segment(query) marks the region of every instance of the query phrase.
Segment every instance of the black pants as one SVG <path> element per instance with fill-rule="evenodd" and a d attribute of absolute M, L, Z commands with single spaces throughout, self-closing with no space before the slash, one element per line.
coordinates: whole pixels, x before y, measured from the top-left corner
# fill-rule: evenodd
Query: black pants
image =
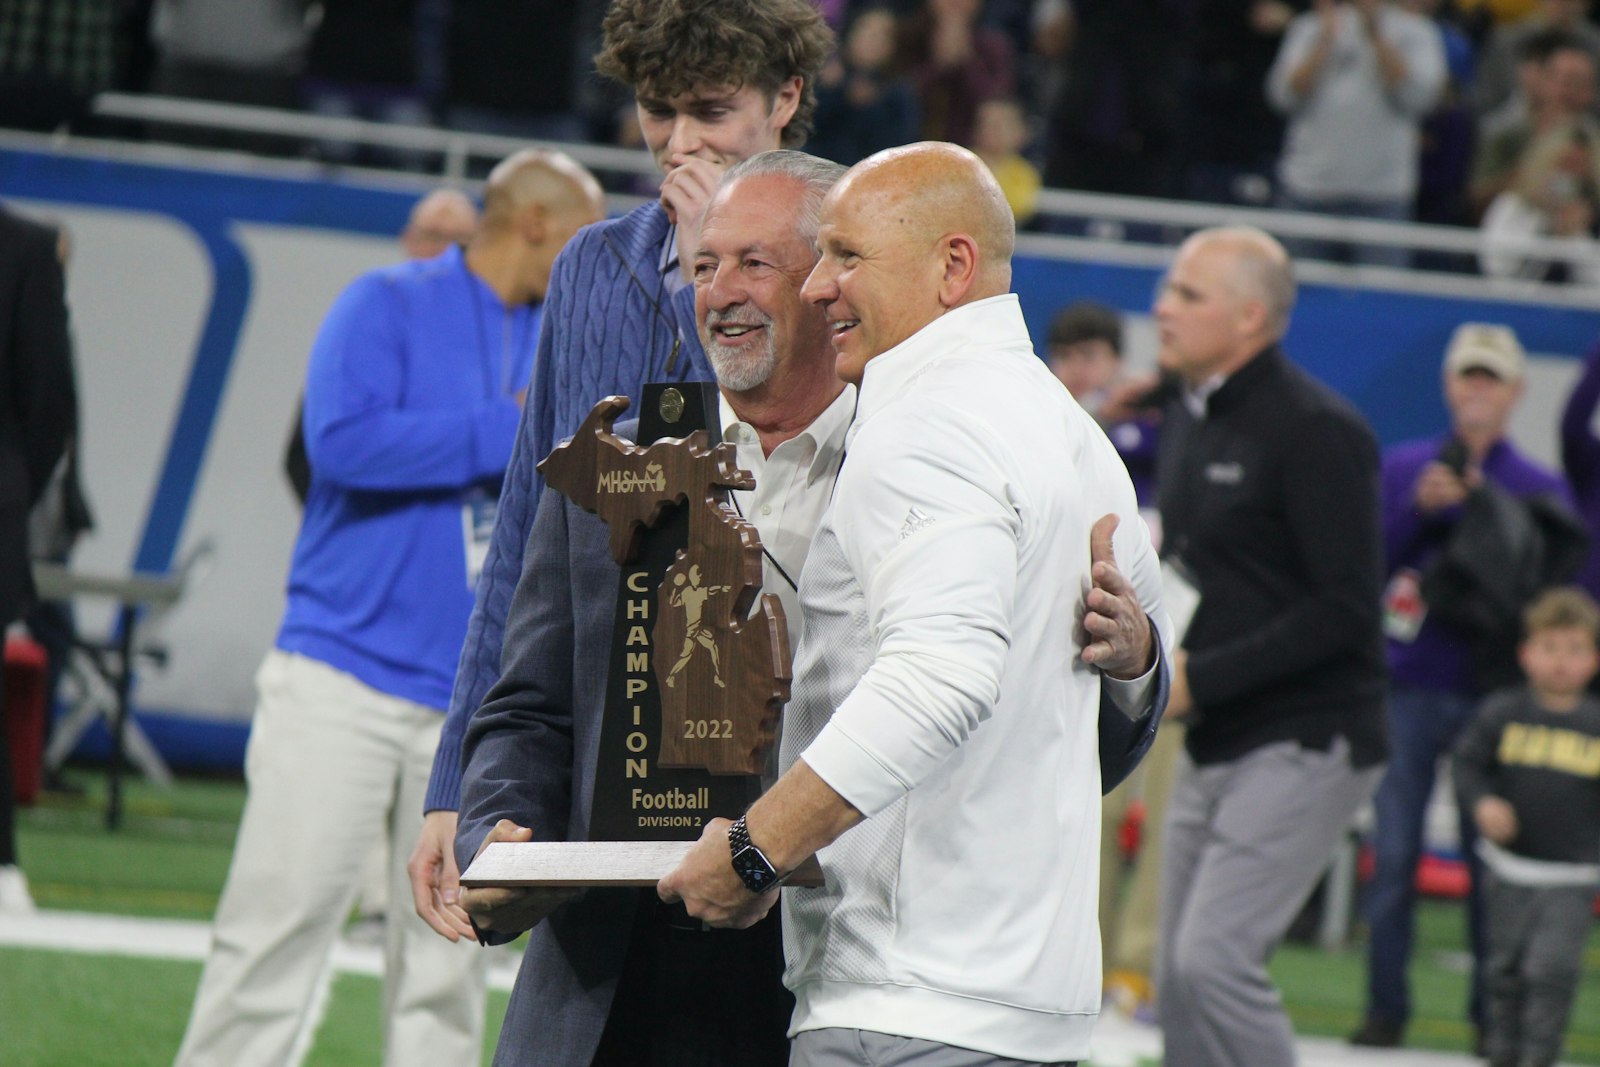
<path fill-rule="evenodd" d="M 1592 918 L 1594 891 L 1589 886 L 1538 888 L 1510 884 L 1489 873 L 1486 879 L 1486 899 L 1489 928 L 1489 953 L 1484 981 L 1487 1007 L 1486 1052 L 1492 1066 L 1547 1067 L 1558 1062 L 1570 1013 L 1582 971 L 1582 956 Z"/>
<path fill-rule="evenodd" d="M 705 929 L 678 905 L 663 905 L 651 890 L 642 891 L 628 956 L 593 1063 L 594 1067 L 786 1067 L 789 1053 L 787 1031 L 795 1000 L 781 984 L 783 961 L 780 920 L 777 907 L 757 925 L 744 931 Z"/>

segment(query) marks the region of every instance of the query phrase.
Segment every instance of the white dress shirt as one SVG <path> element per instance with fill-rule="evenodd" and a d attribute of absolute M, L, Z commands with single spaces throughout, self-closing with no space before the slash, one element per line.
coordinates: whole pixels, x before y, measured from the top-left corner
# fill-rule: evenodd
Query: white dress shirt
<path fill-rule="evenodd" d="M 777 594 L 785 613 L 791 650 L 797 647 L 801 636 L 801 614 L 797 588 L 814 534 L 831 499 L 856 405 L 856 388 L 847 384 L 842 393 L 806 428 L 765 455 L 756 429 L 738 419 L 725 397 L 718 396 L 724 441 L 735 445 L 738 466 L 755 477 L 756 489 L 748 491 L 736 490 L 730 493 L 739 513 L 756 528 L 767 554 L 763 560 L 763 591 Z"/>

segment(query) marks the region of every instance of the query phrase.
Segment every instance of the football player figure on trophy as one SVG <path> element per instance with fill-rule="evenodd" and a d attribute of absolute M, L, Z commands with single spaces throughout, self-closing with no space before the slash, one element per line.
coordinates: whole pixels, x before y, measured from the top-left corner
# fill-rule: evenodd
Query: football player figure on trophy
<path fill-rule="evenodd" d="M 731 592 L 731 585 L 702 586 L 699 565 L 691 565 L 686 578 L 682 572 L 673 578 L 673 588 L 669 596 L 669 604 L 673 607 L 683 607 L 686 618 L 686 635 L 680 656 L 667 676 L 665 684 L 672 688 L 680 671 L 689 664 L 697 645 L 705 648 L 710 654 L 714 684 L 720 688 L 725 688 L 721 675 L 715 636 L 711 628 L 702 622 L 706 601 L 715 594 Z"/>

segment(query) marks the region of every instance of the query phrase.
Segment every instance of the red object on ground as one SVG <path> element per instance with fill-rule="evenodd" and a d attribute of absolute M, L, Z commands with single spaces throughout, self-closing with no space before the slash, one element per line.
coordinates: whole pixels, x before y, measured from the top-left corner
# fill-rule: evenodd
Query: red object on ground
<path fill-rule="evenodd" d="M 1416 891 L 1426 896 L 1457 899 L 1465 897 L 1468 891 L 1470 878 L 1466 865 L 1460 858 L 1425 852 L 1418 863 L 1415 881 Z M 1363 884 L 1371 879 L 1375 865 L 1372 846 L 1368 843 L 1362 846 L 1358 855 L 1358 878 Z"/>
<path fill-rule="evenodd" d="M 1118 829 L 1118 845 L 1125 862 L 1132 862 L 1138 854 L 1142 843 L 1144 822 L 1146 817 L 1146 808 L 1143 800 L 1134 800 L 1129 805 Z"/>
<path fill-rule="evenodd" d="M 1416 880 L 1417 891 L 1423 895 L 1459 899 L 1468 895 L 1470 876 L 1465 863 L 1458 858 L 1447 858 L 1425 853 L 1418 865 Z M 1371 879 L 1376 864 L 1371 845 L 1365 843 L 1359 851 L 1357 872 L 1359 881 L 1364 884 Z M 1600 916 L 1600 895 L 1597 894 L 1593 911 Z"/>
<path fill-rule="evenodd" d="M 3 723 L 10 753 L 14 794 L 18 804 L 29 805 L 34 802 L 41 787 L 46 700 L 47 654 L 41 645 L 27 637 L 8 637 L 5 642 Z"/>

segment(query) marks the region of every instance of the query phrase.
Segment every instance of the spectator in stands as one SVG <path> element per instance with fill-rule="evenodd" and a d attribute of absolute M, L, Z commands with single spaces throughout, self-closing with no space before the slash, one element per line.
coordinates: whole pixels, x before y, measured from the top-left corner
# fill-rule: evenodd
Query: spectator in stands
<path fill-rule="evenodd" d="M 1036 0 L 1032 8 L 1026 41 L 1019 51 L 1018 74 L 1019 94 L 1030 117 L 1041 117 L 1048 113 L 1050 106 L 1063 89 L 1066 61 L 1074 30 L 1074 17 L 1070 0 Z"/>
<path fill-rule="evenodd" d="M 1596 344 L 1586 357 L 1582 373 L 1572 389 L 1563 412 L 1560 425 L 1560 441 L 1563 470 L 1570 483 L 1577 506 L 1591 535 L 1591 549 L 1575 580 L 1593 595 L 1600 597 L 1600 436 L 1593 428 L 1593 420 L 1600 403 L 1600 344 Z"/>
<path fill-rule="evenodd" d="M 1458 5 L 1464 13 L 1471 16 L 1479 25 L 1477 35 L 1481 36 L 1495 27 L 1511 24 L 1527 19 L 1535 13 L 1542 0 L 1458 0 Z"/>
<path fill-rule="evenodd" d="M 1022 153 L 1030 138 L 1026 118 L 1019 101 L 1007 98 L 995 98 L 979 104 L 974 132 L 973 149 L 998 181 L 1019 227 L 1031 221 L 1037 209 L 1042 180 L 1039 171 Z"/>
<path fill-rule="evenodd" d="M 160 94 L 266 107 L 297 108 L 300 102 L 300 79 L 310 38 L 306 0 L 155 0 L 149 31 L 160 55 L 150 89 Z"/>
<path fill-rule="evenodd" d="M 1440 759 L 1452 748 L 1485 690 L 1508 679 L 1488 672 L 1494 658 L 1465 624 L 1446 620 L 1445 604 L 1424 602 L 1435 587 L 1431 579 L 1459 531 L 1478 528 L 1466 523 L 1475 495 L 1480 507 L 1498 498 L 1481 493 L 1489 485 L 1518 500 L 1550 495 L 1567 504 L 1571 498 L 1563 478 L 1526 458 L 1505 436 L 1510 416 L 1523 392 L 1526 362 L 1521 344 L 1509 326 L 1466 323 L 1454 332 L 1444 356 L 1442 386 L 1451 424 L 1444 434 L 1394 445 L 1384 452 L 1382 490 L 1387 577 L 1383 599 L 1390 679 L 1389 717 L 1390 763 L 1376 796 L 1375 871 L 1366 891 L 1365 911 L 1369 926 L 1365 1020 L 1349 1040 L 1358 1046 L 1391 1047 L 1401 1044 L 1412 1011 L 1407 970 L 1413 943 L 1416 869 L 1423 845 L 1424 819 Z M 1475 1026 L 1483 1022 L 1479 981 L 1485 944 L 1471 813 L 1462 812 L 1460 823 L 1462 848 L 1473 876 L 1467 914 L 1474 971 L 1468 1014 Z M 1520 603 L 1508 608 L 1514 644 Z M 1456 550 L 1484 554 L 1461 540 Z"/>
<path fill-rule="evenodd" d="M 1182 78 L 1194 25 L 1193 0 L 1073 0 L 1073 40 L 1066 57 L 1066 78 L 1046 120 L 1045 185 L 1144 196 L 1176 196 L 1179 187 L 1176 169 Z"/>
<path fill-rule="evenodd" d="M 290 570 L 287 609 L 275 644 L 258 676 L 261 695 L 247 754 L 248 797 L 206 964 L 178 1063 L 243 1065 L 291 1063 L 337 934 L 357 891 L 363 863 L 377 837 L 391 836 L 390 912 L 386 921 L 385 1063 L 394 1064 L 468 1063 L 481 1056 L 486 956 L 436 937 L 409 908 L 404 858 L 420 827 L 421 803 L 471 606 L 473 585 L 503 472 L 513 447 L 553 259 L 578 229 L 603 215 L 602 194 L 593 177 L 565 156 L 528 149 L 503 161 L 488 177 L 483 225 L 466 249 L 369 273 L 341 293 L 319 333 L 308 368 L 305 417 L 312 486 Z"/>
<path fill-rule="evenodd" d="M 1469 192 L 1475 215 L 1482 216 L 1496 198 L 1516 185 L 1535 142 L 1565 126 L 1580 130 L 1589 135 L 1600 135 L 1600 123 L 1591 115 L 1596 95 L 1596 61 L 1576 38 L 1556 30 L 1528 38 L 1523 45 L 1527 69 L 1526 92 L 1516 113 L 1507 112 L 1482 127 Z"/>
<path fill-rule="evenodd" d="M 1490 944 L 1484 981 L 1486 1001 L 1485 1050 L 1489 1067 L 1555 1067 L 1582 968 L 1600 874 L 1600 704 L 1586 689 L 1600 668 L 1600 607 L 1584 590 L 1567 587 L 1546 591 L 1525 612 L 1525 636 L 1517 652 L 1527 685 L 1500 691 L 1486 701 L 1464 733 L 1452 764 L 1459 809 L 1471 813 L 1479 833 Z"/>
<path fill-rule="evenodd" d="M 1477 118 L 1478 139 L 1485 140 L 1507 128 L 1527 123 L 1535 101 L 1543 91 L 1545 62 L 1555 47 L 1579 40 L 1561 30 L 1548 29 L 1524 39 L 1519 45 L 1516 57 L 1514 91 L 1500 104 Z"/>
<path fill-rule="evenodd" d="M 557 141 L 580 142 L 590 139 L 590 121 L 580 107 L 588 56 L 582 30 L 590 11 L 600 0 L 549 3 L 544 0 L 456 0 L 449 5 L 445 42 L 443 120 L 451 128 Z"/>
<path fill-rule="evenodd" d="M 1270 205 L 1275 184 L 1274 168 L 1282 139 L 1283 119 L 1268 105 L 1261 89 L 1296 8 L 1281 0 L 1197 0 L 1194 18 L 1194 57 L 1182 92 L 1180 134 L 1182 140 L 1183 194 L 1190 198 L 1210 202 Z"/>
<path fill-rule="evenodd" d="M 1156 301 L 1161 367 L 1182 379 L 1182 393 L 1165 406 L 1158 480 L 1165 558 L 1191 573 L 1200 598 L 1174 661 L 1170 713 L 1189 721 L 1166 819 L 1157 993 L 1167 1067 L 1238 1067 L 1295 1063 L 1292 1029 L 1266 966 L 1381 774 L 1383 677 L 1378 608 L 1381 575 L 1377 441 L 1351 405 L 1297 368 L 1280 348 L 1296 292 L 1287 251 L 1260 230 L 1203 230 L 1182 244 Z"/>
<path fill-rule="evenodd" d="M 1499 108 L 1516 94 L 1518 86 L 1517 70 L 1522 58 L 1524 46 L 1534 37 L 1553 30 L 1574 38 L 1596 63 L 1600 63 L 1600 30 L 1588 20 L 1590 0 L 1539 0 L 1537 10 L 1528 17 L 1503 24 L 1494 29 L 1484 46 L 1476 84 L 1475 105 L 1479 115 L 1487 115 Z"/>
<path fill-rule="evenodd" d="M 1482 222 L 1484 245 L 1481 261 L 1485 273 L 1494 277 L 1512 277 L 1589 286 L 1600 286 L 1600 246 L 1595 239 L 1600 233 L 1600 125 L 1585 115 L 1543 135 L 1528 147 L 1516 169 L 1515 185 L 1492 200 Z M 1563 254 L 1554 257 L 1530 254 L 1515 244 L 1532 236 L 1564 240 Z"/>
<path fill-rule="evenodd" d="M 924 139 L 948 141 L 971 147 L 973 142 L 978 104 L 988 99 L 1013 96 L 1016 91 L 1016 60 L 1012 43 L 1002 32 L 978 23 L 983 0 L 925 0 L 925 7 L 905 24 L 901 61 L 917 87 Z"/>
<path fill-rule="evenodd" d="M 321 15 L 311 37 L 301 89 L 306 109 L 317 114 L 424 126 L 433 119 L 419 70 L 420 49 L 417 34 L 419 0 L 342 0 L 321 5 Z M 347 142 L 325 141 L 318 146 L 324 157 L 343 164 L 362 157 L 380 161 L 393 160 L 420 170 L 424 158 L 418 153 L 392 149 L 359 149 Z"/>
<path fill-rule="evenodd" d="M 1469 224 L 1466 194 L 1475 142 L 1475 117 L 1468 99 L 1475 80 L 1476 48 L 1470 36 L 1456 20 L 1453 6 L 1446 10 L 1442 0 L 1400 0 L 1405 9 L 1431 21 L 1440 33 L 1446 60 L 1446 80 L 1436 105 L 1425 117 L 1421 128 L 1415 218 L 1419 223 L 1459 225 Z M 1459 265 L 1455 257 L 1428 252 L 1427 261 L 1452 267 Z"/>
<path fill-rule="evenodd" d="M 1431 22 L 1385 0 L 1316 0 L 1315 9 L 1294 19 L 1267 79 L 1268 98 L 1289 119 L 1279 171 L 1281 204 L 1292 209 L 1346 217 L 1404 220 L 1412 217 L 1418 178 L 1419 126 L 1437 100 L 1446 78 L 1445 55 L 1439 31 Z M 1357 262 L 1403 266 L 1408 258 L 1404 248 L 1357 246 L 1346 251 Z M 1309 258 L 1335 258 L 1342 250 L 1333 242 L 1305 242 L 1295 252 Z"/>
<path fill-rule="evenodd" d="M 1123 363 L 1123 324 L 1119 312 L 1105 304 L 1086 300 L 1071 304 L 1057 313 L 1049 329 L 1047 361 L 1052 371 L 1084 409 L 1099 420 L 1127 466 L 1142 507 L 1154 507 L 1154 479 L 1159 411 L 1153 410 L 1130 412 Z M 1141 377 L 1135 384 L 1133 395 L 1149 390 L 1155 381 Z M 1114 409 L 1111 422 L 1102 415 L 1109 408 Z"/>
<path fill-rule="evenodd" d="M 918 140 L 921 122 L 916 87 L 894 67 L 898 25 L 896 16 L 886 7 L 869 7 L 857 13 L 851 22 L 840 53 L 826 65 L 817 80 L 817 131 L 808 147 L 814 153 L 848 166 L 882 149 Z"/>
<path fill-rule="evenodd" d="M 90 96 L 113 87 L 118 75 L 117 18 L 124 0 L 79 0 L 73 3 L 47 3 L 40 0 L 0 0 L 0 125 L 46 131 L 85 113 Z"/>
<path fill-rule="evenodd" d="M 0 623 L 7 624 L 19 618 L 34 598 L 28 539 L 29 510 L 43 495 L 69 438 L 75 401 L 63 273 L 58 256 L 58 235 L 54 229 L 20 218 L 0 206 L 0 382 L 6 383 L 0 398 Z M 33 910 L 33 903 L 19 862 L 15 834 L 15 804 L 11 757 L 4 727 L 4 693 L 0 690 L 0 912 Z"/>

